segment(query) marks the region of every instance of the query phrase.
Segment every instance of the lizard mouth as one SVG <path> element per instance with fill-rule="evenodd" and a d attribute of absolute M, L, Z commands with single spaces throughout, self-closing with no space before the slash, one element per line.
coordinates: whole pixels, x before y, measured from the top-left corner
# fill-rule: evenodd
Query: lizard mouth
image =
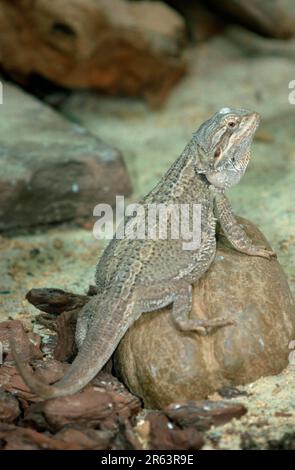
<path fill-rule="evenodd" d="M 244 135 L 245 137 L 252 136 L 253 136 L 259 125 L 260 121 L 260 117 L 259 113 L 255 112 L 252 112 L 244 118 L 246 122 L 245 123 L 245 130 Z"/>

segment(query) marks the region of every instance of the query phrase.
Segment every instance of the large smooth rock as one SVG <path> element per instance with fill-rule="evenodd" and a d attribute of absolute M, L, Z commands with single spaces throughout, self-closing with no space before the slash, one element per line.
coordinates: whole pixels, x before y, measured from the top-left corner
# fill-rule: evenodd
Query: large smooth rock
<path fill-rule="evenodd" d="M 33 4 L 30 0 L 2 0 L 0 7 L 0 61 L 3 67 L 17 79 L 27 80 L 32 74 L 38 74 L 66 87 L 83 88 L 88 87 L 95 88 L 110 94 L 125 94 L 135 96 L 143 96 L 155 104 L 162 102 L 173 86 L 184 75 L 186 68 L 181 53 L 185 29 L 184 21 L 180 15 L 168 6 L 159 2 L 131 2 L 123 0 L 49 0 L 35 0 Z"/>
<path fill-rule="evenodd" d="M 119 151 L 109 146 L 80 127 L 71 123 L 47 106 L 10 84 L 4 82 L 4 101 L 1 106 L 0 139 L 0 230 L 37 225 L 68 220 L 83 216 L 92 217 L 94 206 L 100 202 L 114 204 L 116 194 L 128 195 L 132 190 L 127 172 Z"/>
<path fill-rule="evenodd" d="M 228 317 L 236 320 L 236 325 L 224 327 L 205 337 L 192 333 L 186 335 L 175 328 L 170 318 L 170 307 L 156 312 L 144 314 L 130 329 L 121 342 L 115 354 L 115 366 L 118 374 L 133 393 L 143 398 L 145 406 L 160 408 L 172 403 L 204 398 L 209 394 L 225 386 L 233 386 L 254 381 L 260 377 L 279 373 L 288 363 L 288 344 L 295 336 L 295 306 L 283 270 L 276 259 L 269 260 L 245 255 L 237 252 L 229 246 L 224 237 L 220 237 L 216 258 L 207 273 L 195 284 L 192 317 L 198 319 L 197 310 L 202 312 L 202 318 Z M 247 232 L 256 243 L 269 246 L 262 234 L 255 226 L 241 218 Z"/>

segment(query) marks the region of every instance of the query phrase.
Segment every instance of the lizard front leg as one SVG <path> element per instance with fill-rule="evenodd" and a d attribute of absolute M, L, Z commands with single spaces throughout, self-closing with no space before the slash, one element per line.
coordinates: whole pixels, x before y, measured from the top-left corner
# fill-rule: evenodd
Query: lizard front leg
<path fill-rule="evenodd" d="M 219 318 L 211 320 L 201 320 L 191 319 L 190 316 L 192 308 L 192 286 L 184 282 L 169 281 L 162 284 L 150 286 L 141 286 L 136 288 L 137 305 L 140 310 L 147 313 L 164 307 L 172 303 L 171 317 L 174 324 L 180 331 L 187 332 L 195 332 L 205 336 L 217 328 L 235 324 L 233 320 L 223 318 Z"/>
<path fill-rule="evenodd" d="M 231 244 L 236 250 L 251 256 L 258 256 L 270 259 L 276 255 L 273 251 L 269 250 L 262 246 L 255 245 L 247 235 L 241 225 L 236 220 L 231 208 L 230 202 L 224 194 L 219 192 L 215 192 L 215 207 L 217 214 L 216 214 L 225 235 Z"/>

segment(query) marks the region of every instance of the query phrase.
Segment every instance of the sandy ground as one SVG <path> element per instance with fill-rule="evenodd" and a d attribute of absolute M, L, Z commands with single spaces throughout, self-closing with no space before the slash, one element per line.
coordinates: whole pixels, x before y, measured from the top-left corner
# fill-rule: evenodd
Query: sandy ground
<path fill-rule="evenodd" d="M 106 141 L 122 150 L 134 184 L 134 193 L 131 199 L 136 200 L 148 191 L 179 154 L 198 125 L 212 113 L 224 106 L 236 106 L 249 108 L 261 112 L 263 120 L 253 148 L 253 159 L 241 184 L 228 193 L 236 213 L 255 222 L 268 238 L 286 272 L 292 292 L 295 296 L 295 146 L 294 139 L 295 107 L 288 103 L 289 83 L 294 77 L 294 64 L 291 60 L 275 57 L 265 57 L 253 58 L 244 56 L 235 45 L 222 38 L 218 38 L 200 47 L 186 51 L 191 65 L 190 73 L 175 90 L 166 106 L 158 111 L 150 110 L 142 101 L 123 98 L 106 98 L 94 93 L 75 93 L 67 101 L 61 110 L 68 118 L 81 124 Z M 0 237 L 1 270 L 0 275 L 0 319 L 21 318 L 30 328 L 31 319 L 38 312 L 25 301 L 25 293 L 32 287 L 56 287 L 83 293 L 93 281 L 95 265 L 104 243 L 94 239 L 91 228 L 94 221 L 90 213 L 89 222 L 84 227 L 73 225 L 47 227 L 31 233 L 5 234 Z M 295 366 L 290 365 L 279 376 L 263 378 L 241 389 L 248 391 L 248 397 L 238 396 L 235 401 L 243 402 L 250 410 L 243 418 L 208 432 L 207 448 L 225 448 L 256 447 L 264 448 L 271 446 L 268 442 L 282 439 L 289 432 L 295 440 Z M 46 338 L 48 331 L 35 326 Z"/>

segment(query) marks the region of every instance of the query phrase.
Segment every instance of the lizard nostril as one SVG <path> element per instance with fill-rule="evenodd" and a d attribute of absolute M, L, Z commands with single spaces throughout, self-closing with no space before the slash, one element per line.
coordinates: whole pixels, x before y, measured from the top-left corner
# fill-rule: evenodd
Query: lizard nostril
<path fill-rule="evenodd" d="M 221 148 L 219 147 L 215 150 L 214 154 L 214 158 L 219 158 L 221 154 Z"/>

